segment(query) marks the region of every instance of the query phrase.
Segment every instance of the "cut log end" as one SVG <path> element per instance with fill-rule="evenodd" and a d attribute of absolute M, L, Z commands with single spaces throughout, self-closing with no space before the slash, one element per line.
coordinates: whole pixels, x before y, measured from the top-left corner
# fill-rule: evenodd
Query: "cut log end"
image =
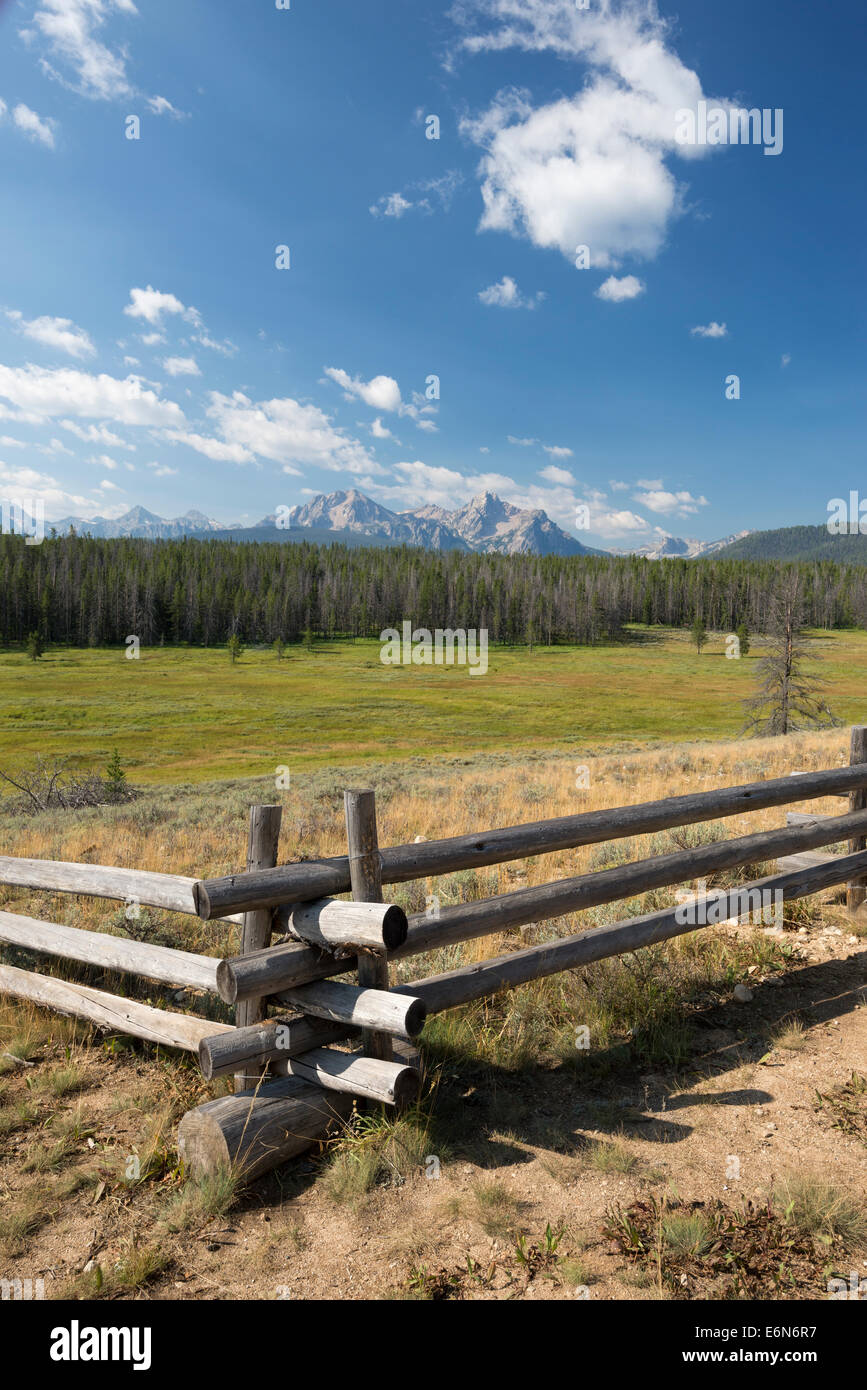
<path fill-rule="evenodd" d="M 383 940 L 386 950 L 391 951 L 396 949 L 405 942 L 408 931 L 408 921 L 405 911 L 396 904 L 391 904 L 388 909 L 383 920 Z"/>
<path fill-rule="evenodd" d="M 216 976 L 216 985 L 219 996 L 226 1004 L 235 1004 L 237 1000 L 238 987 L 231 960 L 223 959 L 217 967 Z"/>
<path fill-rule="evenodd" d="M 407 1011 L 405 1017 L 407 1036 L 414 1037 L 420 1033 L 425 1023 L 428 1011 L 426 1002 L 419 998 L 415 998 Z"/>

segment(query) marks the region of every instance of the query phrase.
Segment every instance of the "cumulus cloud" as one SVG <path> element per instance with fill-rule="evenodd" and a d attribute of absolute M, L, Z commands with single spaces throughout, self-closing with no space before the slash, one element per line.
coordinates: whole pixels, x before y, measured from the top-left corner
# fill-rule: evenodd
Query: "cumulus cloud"
<path fill-rule="evenodd" d="M 696 325 L 690 331 L 692 336 L 697 336 L 711 339 L 727 337 L 727 325 L 723 323 L 712 321 L 706 325 Z"/>
<path fill-rule="evenodd" d="M 325 374 L 343 389 L 348 398 L 356 397 L 378 410 L 393 412 L 400 410 L 402 402 L 400 389 L 396 380 L 388 376 L 379 375 L 367 382 L 358 377 L 350 377 L 345 370 L 326 366 Z"/>
<path fill-rule="evenodd" d="M 192 357 L 171 356 L 164 359 L 162 365 L 166 372 L 173 377 L 181 375 L 200 376 L 201 372 L 196 360 Z"/>
<path fill-rule="evenodd" d="M 28 27 L 19 32 L 25 40 L 42 49 L 41 67 L 48 76 L 88 97 L 95 99 L 112 100 L 131 95 L 133 90 L 126 71 L 126 50 L 119 45 L 111 48 L 97 36 L 109 19 L 118 11 L 128 16 L 138 14 L 133 0 L 40 0 Z"/>
<path fill-rule="evenodd" d="M 606 301 L 616 303 L 626 301 L 635 298 L 644 292 L 645 286 L 643 282 L 633 275 L 627 275 L 619 278 L 612 275 L 605 280 L 596 291 L 596 297 Z"/>
<path fill-rule="evenodd" d="M 33 140 L 46 146 L 51 149 L 55 149 L 55 134 L 56 122 L 50 118 L 43 118 L 22 102 L 13 108 L 12 116 L 15 126 L 24 134 Z"/>
<path fill-rule="evenodd" d="M 566 486 L 571 486 L 575 484 L 576 480 L 570 471 L 551 465 L 549 465 L 540 471 L 540 476 L 550 482 Z"/>
<path fill-rule="evenodd" d="M 214 423 L 216 434 L 213 438 L 189 431 L 169 431 L 166 437 L 185 444 L 212 459 L 244 463 L 263 458 L 278 462 L 285 473 L 299 475 L 304 467 L 310 466 L 362 475 L 384 473 L 365 446 L 334 425 L 329 417 L 316 406 L 301 403 L 291 398 L 279 398 L 255 403 L 239 390 L 230 396 L 211 391 L 207 414 Z"/>
<path fill-rule="evenodd" d="M 17 331 L 47 347 L 53 348 L 78 358 L 95 355 L 96 349 L 87 332 L 73 323 L 70 319 L 50 316 L 42 316 L 27 321 L 19 310 L 8 310 L 5 315 L 15 326 Z"/>
<path fill-rule="evenodd" d="M 162 318 L 164 314 L 180 314 L 189 322 L 200 325 L 200 317 L 197 310 L 191 307 L 186 307 L 174 294 L 161 292 L 149 285 L 145 288 L 131 288 L 130 293 L 130 302 L 124 309 L 124 313 L 133 318 L 141 318 L 156 328 L 162 327 Z"/>
<path fill-rule="evenodd" d="M 708 505 L 708 500 L 705 496 L 695 497 L 687 490 L 675 492 L 657 489 L 636 494 L 635 499 L 638 503 L 657 513 L 674 514 L 684 517 L 697 512 L 700 507 Z"/>
<path fill-rule="evenodd" d="M 59 420 L 61 426 L 81 440 L 87 442 L 104 444 L 109 447 L 123 448 L 131 451 L 135 451 L 135 446 L 128 443 L 104 426 L 91 424 L 85 427 L 80 426 L 76 422 L 66 419 Z"/>
<path fill-rule="evenodd" d="M 0 489 L 5 495 L 19 497 L 23 503 L 29 500 L 42 502 L 47 518 L 56 520 L 68 514 L 82 515 L 88 509 L 92 512 L 94 503 L 85 496 L 67 492 L 54 477 L 28 467 L 12 467 L 0 462 Z"/>
<path fill-rule="evenodd" d="M 542 445 L 543 450 L 553 458 L 565 458 L 573 456 L 573 450 L 565 446 L 550 446 Z"/>
<path fill-rule="evenodd" d="M 14 369 L 0 363 L 0 400 L 9 401 L 16 411 L 11 417 L 38 421 L 55 417 L 92 417 L 128 425 L 162 427 L 180 427 L 184 422 L 183 412 L 175 402 L 162 399 L 137 376 L 120 379 L 104 374 L 91 374 L 71 368 L 47 369 L 30 364 Z"/>
<path fill-rule="evenodd" d="M 373 437 L 382 440 L 395 438 L 392 433 L 382 422 L 381 417 L 375 418 L 370 427 L 370 432 Z"/>
<path fill-rule="evenodd" d="M 572 0 L 460 0 L 452 12 L 465 31 L 458 47 L 471 54 L 517 49 L 530 53 L 552 52 L 567 62 L 581 63 L 582 80 L 576 93 L 536 107 L 528 90 L 501 90 L 487 110 L 462 122 L 462 132 L 483 149 L 480 171 L 484 209 L 479 227 L 525 237 L 538 247 L 557 249 L 572 260 L 579 245 L 589 246 L 591 267 L 616 268 L 626 256 L 650 260 L 659 253 L 672 221 L 684 211 L 683 190 L 669 164 L 672 157 L 699 158 L 706 148 L 682 145 L 676 141 L 676 111 L 695 108 L 703 95 L 701 82 L 671 48 L 669 26 L 660 18 L 654 0 L 637 0 L 618 6 L 608 2 L 580 10 Z"/>
<path fill-rule="evenodd" d="M 614 538 L 625 535 L 647 532 L 650 528 L 646 519 L 629 510 L 613 510 L 615 511 L 597 512 L 592 513 L 592 527 L 594 532 L 605 538 Z"/>
<path fill-rule="evenodd" d="M 545 298 L 545 294 L 542 290 L 531 296 L 523 295 L 512 277 L 505 275 L 501 281 L 491 285 L 478 293 L 478 298 L 484 305 L 508 308 L 520 308 L 533 309 Z"/>

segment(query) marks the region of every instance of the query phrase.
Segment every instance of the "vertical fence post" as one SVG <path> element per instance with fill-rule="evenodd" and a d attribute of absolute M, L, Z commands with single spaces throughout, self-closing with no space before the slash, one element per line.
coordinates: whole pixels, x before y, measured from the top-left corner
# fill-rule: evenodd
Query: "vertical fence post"
<path fill-rule="evenodd" d="M 854 726 L 851 731 L 850 760 L 851 765 L 867 763 L 867 726 Z M 867 880 L 863 879 L 847 885 L 847 907 L 850 912 L 855 912 L 867 900 Z M 850 793 L 849 806 L 852 812 L 867 809 L 867 788 L 856 790 Z M 848 848 L 850 854 L 867 849 L 867 837 L 861 835 L 849 841 Z"/>
<path fill-rule="evenodd" d="M 354 901 L 382 902 L 381 856 L 379 852 L 375 805 L 375 793 L 371 790 L 347 790 L 344 794 L 346 827 L 351 884 Z M 358 953 L 358 978 L 360 986 L 389 990 L 388 960 L 384 954 Z M 361 1035 L 365 1055 L 389 1061 L 393 1059 L 391 1036 L 364 1028 Z"/>
<path fill-rule="evenodd" d="M 283 806 L 279 805 L 256 805 L 250 807 L 246 866 L 248 871 L 276 866 L 278 846 Z M 272 908 L 245 912 L 242 926 L 240 951 L 242 955 L 269 946 L 272 927 Z M 256 997 L 238 1002 L 235 1007 L 235 1026 L 244 1027 L 260 1021 L 266 1015 L 266 1006 L 263 998 Z M 258 1073 L 239 1072 L 235 1074 L 235 1092 L 256 1084 Z"/>

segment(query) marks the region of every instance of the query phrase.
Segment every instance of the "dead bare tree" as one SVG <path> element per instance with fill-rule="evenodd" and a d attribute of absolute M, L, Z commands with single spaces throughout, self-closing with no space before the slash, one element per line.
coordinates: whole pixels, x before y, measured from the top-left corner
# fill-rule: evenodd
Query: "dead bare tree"
<path fill-rule="evenodd" d="M 764 654 L 757 668 L 758 692 L 743 702 L 749 716 L 743 732 L 756 737 L 782 735 L 809 728 L 837 727 L 842 722 L 832 714 L 824 693 L 827 682 L 804 673 L 804 663 L 821 661 L 814 642 L 804 631 L 805 599 L 802 577 L 794 569 L 784 571 L 776 585 L 770 600 Z"/>

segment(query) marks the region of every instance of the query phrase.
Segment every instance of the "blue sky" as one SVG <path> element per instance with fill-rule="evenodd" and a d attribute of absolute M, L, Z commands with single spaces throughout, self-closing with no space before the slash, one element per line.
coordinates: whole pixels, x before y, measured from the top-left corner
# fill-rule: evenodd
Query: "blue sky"
<path fill-rule="evenodd" d="M 135 503 L 172 517 L 194 507 L 220 520 L 249 522 L 319 492 L 356 487 L 398 511 L 431 502 L 454 508 L 487 488 L 523 506 L 539 506 L 574 534 L 578 504 L 589 506 L 591 542 L 629 549 L 666 532 L 712 539 L 739 529 L 824 521 L 830 497 L 845 496 L 863 480 L 864 200 L 862 129 L 863 6 L 852 1 L 660 5 L 544 0 L 471 0 L 422 6 L 394 0 L 295 0 L 283 11 L 271 0 L 0 0 L 0 489 L 5 496 L 44 498 L 47 517 L 118 515 Z M 678 120 L 704 102 L 729 120 L 732 107 L 783 110 L 780 154 L 756 144 L 687 145 L 677 138 Z M 588 246 L 589 267 L 576 268 L 576 246 Z M 740 398 L 727 399 L 726 379 L 739 377 Z M 276 268 L 279 246 L 288 247 L 289 268 Z"/>

